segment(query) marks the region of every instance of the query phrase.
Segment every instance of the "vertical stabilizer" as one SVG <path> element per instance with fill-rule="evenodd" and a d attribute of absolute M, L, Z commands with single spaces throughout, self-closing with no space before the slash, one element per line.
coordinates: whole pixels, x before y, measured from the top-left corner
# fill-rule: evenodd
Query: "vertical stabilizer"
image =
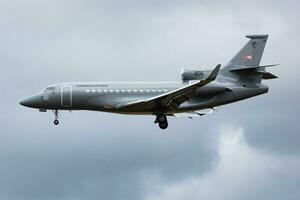
<path fill-rule="evenodd" d="M 235 55 L 225 67 L 227 69 L 239 67 L 241 68 L 249 66 L 259 66 L 262 56 L 268 37 L 268 35 L 248 35 L 245 37 L 250 38 L 250 39 L 246 45 Z"/>

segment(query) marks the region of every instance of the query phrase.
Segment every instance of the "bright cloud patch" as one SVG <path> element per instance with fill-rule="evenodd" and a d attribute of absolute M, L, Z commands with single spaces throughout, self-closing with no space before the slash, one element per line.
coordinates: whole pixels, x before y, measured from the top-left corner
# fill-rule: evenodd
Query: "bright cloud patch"
<path fill-rule="evenodd" d="M 298 189 L 300 181 L 300 176 L 298 172 L 300 168 L 300 159 L 295 157 L 284 157 L 259 151 L 251 147 L 245 142 L 243 130 L 240 128 L 235 129 L 226 127 L 220 131 L 218 153 L 219 151 L 219 159 L 214 169 L 209 173 L 202 176 L 192 178 L 173 183 L 162 183 L 162 177 L 147 177 L 145 183 L 146 187 L 144 200 L 164 200 L 168 199 L 172 200 L 199 199 L 258 199 L 264 198 L 269 199 L 296 199 L 299 194 Z"/>

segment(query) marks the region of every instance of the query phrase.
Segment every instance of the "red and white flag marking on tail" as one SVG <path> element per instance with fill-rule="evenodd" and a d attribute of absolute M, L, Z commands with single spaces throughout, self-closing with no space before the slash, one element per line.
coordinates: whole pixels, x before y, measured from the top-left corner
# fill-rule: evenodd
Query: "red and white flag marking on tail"
<path fill-rule="evenodd" d="M 253 55 L 252 54 L 248 54 L 242 57 L 245 61 L 250 60 L 254 59 L 253 58 Z"/>

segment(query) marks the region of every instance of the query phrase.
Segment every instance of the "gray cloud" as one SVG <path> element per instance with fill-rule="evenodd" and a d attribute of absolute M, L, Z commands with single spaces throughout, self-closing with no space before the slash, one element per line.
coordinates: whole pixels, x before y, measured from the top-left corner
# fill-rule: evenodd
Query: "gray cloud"
<path fill-rule="evenodd" d="M 283 175 L 290 169 L 294 170 L 294 176 L 287 176 L 281 183 L 293 187 L 299 182 L 299 174 L 293 168 L 294 162 L 287 158 L 299 159 L 299 127 L 297 120 L 299 91 L 298 64 L 299 40 L 298 1 L 252 1 L 248 4 L 237 1 L 128 1 L 24 1 L 0 1 L 0 51 L 1 103 L 2 107 L 0 141 L 0 199 L 125 199 L 140 199 L 148 197 L 168 198 L 159 188 L 173 186 L 183 181 L 182 191 L 185 185 L 189 186 L 189 180 L 214 181 L 208 174 L 215 172 L 222 158 L 219 149 L 220 130 L 224 124 L 234 128 L 242 127 L 246 147 L 260 154 L 254 154 L 253 158 L 262 158 L 262 165 L 254 163 L 251 172 L 242 171 L 240 177 L 251 177 L 258 170 L 266 180 L 258 180 L 267 197 L 277 198 L 298 199 L 300 194 L 293 189 L 276 190 Z M 18 106 L 19 101 L 28 95 L 41 90 L 49 84 L 68 81 L 98 81 L 180 80 L 180 68 L 205 65 L 213 66 L 219 63 L 226 63 L 247 40 L 242 36 L 250 33 L 269 33 L 270 36 L 263 59 L 262 64 L 281 63 L 281 66 L 269 69 L 281 78 L 267 83 L 270 87 L 270 92 L 266 95 L 234 104 L 222 107 L 217 114 L 193 120 L 183 119 L 170 119 L 170 127 L 163 135 L 153 124 L 153 117 L 122 116 L 93 112 L 62 113 L 61 127 L 53 127 L 52 123 L 53 115 L 41 113 Z M 264 155 L 275 159 L 277 163 L 284 162 L 271 176 L 265 171 L 266 161 Z M 247 195 L 246 199 L 252 197 L 250 193 L 240 191 L 228 190 L 235 194 L 232 199 Z M 247 179 L 241 179 L 240 184 L 247 187 Z M 260 193 L 261 189 L 253 187 L 251 191 Z M 216 184 L 214 188 L 221 189 L 222 185 Z M 158 188 L 152 187 L 155 182 Z"/>
<path fill-rule="evenodd" d="M 218 148 L 220 158 L 214 169 L 209 173 L 204 175 L 183 180 L 169 184 L 162 184 L 159 179 L 153 178 L 145 182 L 146 188 L 145 199 L 187 199 L 191 198 L 204 199 L 254 199 L 275 199 L 279 198 L 292 199 L 297 199 L 299 194 L 298 189 L 299 175 L 297 172 L 299 165 L 299 157 L 287 156 L 279 156 L 254 149 L 249 146 L 245 143 L 243 130 L 239 128 L 233 129 L 227 125 L 222 127 Z"/>

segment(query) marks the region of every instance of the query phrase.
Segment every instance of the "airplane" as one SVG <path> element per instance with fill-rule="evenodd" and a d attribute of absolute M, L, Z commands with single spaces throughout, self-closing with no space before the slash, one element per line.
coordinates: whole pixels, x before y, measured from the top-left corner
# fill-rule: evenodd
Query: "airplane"
<path fill-rule="evenodd" d="M 181 81 L 174 82 L 78 82 L 62 83 L 51 85 L 41 92 L 21 101 L 20 105 L 38 109 L 42 112 L 49 110 L 53 110 L 55 117 L 54 124 L 58 126 L 59 110 L 82 110 L 99 111 L 122 114 L 141 115 L 151 115 L 155 116 L 155 121 L 161 129 L 166 129 L 168 125 L 167 117 L 174 116 L 178 117 L 183 116 L 191 118 L 214 113 L 216 107 L 235 102 L 266 93 L 268 92 L 268 85 L 262 84 L 262 80 L 278 78 L 276 76 L 266 71 L 265 68 L 278 65 L 279 64 L 267 65 L 260 65 L 261 58 L 269 35 L 245 35 L 250 39 L 242 49 L 223 67 L 219 64 L 212 70 L 203 70 L 198 68 L 192 69 L 183 69 L 181 75 Z"/>

